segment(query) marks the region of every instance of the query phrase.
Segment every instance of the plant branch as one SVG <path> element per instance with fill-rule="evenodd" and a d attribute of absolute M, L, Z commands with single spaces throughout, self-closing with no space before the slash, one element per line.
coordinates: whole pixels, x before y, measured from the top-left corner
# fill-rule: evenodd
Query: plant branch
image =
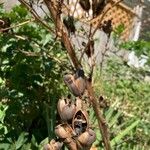
<path fill-rule="evenodd" d="M 94 110 L 96 114 L 98 121 L 99 128 L 101 132 L 102 136 L 102 137 L 104 144 L 106 150 L 110 150 L 111 149 L 109 135 L 109 131 L 105 120 L 101 112 L 100 111 L 98 106 L 99 106 L 96 98 L 95 98 L 93 89 L 92 84 L 92 79 L 89 79 L 91 80 L 87 82 L 87 89 L 89 96 L 91 102 Z M 85 48 L 85 52 L 91 43 L 91 40 L 98 29 L 103 19 L 106 14 L 110 9 L 115 6 L 123 0 L 120 0 L 116 2 L 112 5 L 112 7 L 109 7 L 102 15 L 100 19 L 98 24 L 97 25 L 95 29 L 91 35 L 91 37 L 90 36 L 89 40 Z M 83 55 L 85 53 L 81 54 Z M 82 55 L 81 57 L 82 59 Z"/>
<path fill-rule="evenodd" d="M 104 52 L 103 51 L 102 56 L 100 64 L 100 74 L 102 74 L 102 72 L 104 61 L 106 54 L 109 49 L 109 48 L 108 44 L 110 39 L 111 38 L 107 37 L 107 43 L 106 41 Z"/>
<path fill-rule="evenodd" d="M 0 30 L 1 32 L 11 29 L 22 26 L 31 22 L 35 21 L 35 19 L 31 19 L 27 20 L 23 22 L 16 25 L 5 28 Z"/>
<path fill-rule="evenodd" d="M 61 39 L 64 44 L 64 46 L 65 46 L 70 58 L 71 58 L 73 64 L 76 69 L 81 67 L 81 65 L 78 60 L 76 56 L 76 54 L 70 41 L 68 34 L 65 30 L 65 27 L 63 23 L 60 18 L 57 18 L 57 13 L 54 7 L 54 6 L 58 5 L 56 3 L 56 1 L 48 0 L 44 0 L 44 1 L 48 8 L 55 23 L 55 27 L 57 25 L 58 30 L 56 30 L 60 33 L 57 35 L 59 35 Z"/>
<path fill-rule="evenodd" d="M 26 7 L 34 17 L 35 19 L 36 20 L 42 24 L 46 29 L 47 27 L 47 30 L 53 33 L 55 32 L 43 21 L 33 8 L 31 8 L 31 7 L 28 3 L 23 0 L 17 0 Z"/>
<path fill-rule="evenodd" d="M 31 57 L 39 57 L 42 55 L 40 53 L 30 52 L 25 51 L 21 50 L 17 50 L 26 56 Z M 65 68 L 69 69 L 71 69 L 66 66 L 64 66 L 62 61 L 55 57 L 48 54 L 47 53 L 47 57 L 50 59 L 52 59 L 56 62 L 61 66 Z"/>
<path fill-rule="evenodd" d="M 52 6 L 56 6 L 55 1 L 49 0 L 44 0 L 50 12 L 55 23 L 56 26 L 56 20 L 57 22 L 58 31 L 61 33 L 62 33 L 61 36 L 63 42 L 73 63 L 76 69 L 77 68 L 80 66 L 80 65 L 75 53 L 75 52 L 72 46 L 69 37 L 68 39 L 68 34 L 66 33 L 64 29 L 66 28 L 64 26 L 60 19 L 55 19 L 57 14 L 54 7 Z M 87 81 L 87 88 L 89 95 L 89 97 L 92 103 L 92 105 L 97 117 L 99 126 L 102 136 L 104 143 L 105 148 L 106 150 L 110 150 L 111 149 L 110 146 L 109 135 L 108 130 L 105 119 L 103 117 L 99 109 L 96 98 L 95 99 L 94 92 L 92 87 L 92 83 L 91 81 Z M 93 33 L 92 36 L 94 35 Z"/>
<path fill-rule="evenodd" d="M 91 80 L 90 82 L 89 80 L 87 83 L 87 89 L 89 97 L 89 98 L 91 102 L 97 118 L 100 131 L 101 131 L 102 139 L 104 143 L 104 146 L 105 150 L 111 150 L 109 135 L 109 132 L 107 124 L 105 120 L 105 119 L 100 111 L 99 107 L 98 107 L 99 105 L 96 98 L 95 98 L 93 89 L 92 84 Z"/>

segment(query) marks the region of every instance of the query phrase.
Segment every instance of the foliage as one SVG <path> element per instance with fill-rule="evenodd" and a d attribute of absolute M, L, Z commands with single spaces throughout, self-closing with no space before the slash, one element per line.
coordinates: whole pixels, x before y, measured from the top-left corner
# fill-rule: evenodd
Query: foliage
<path fill-rule="evenodd" d="M 121 44 L 120 43 L 120 48 L 124 48 L 130 50 L 130 51 L 134 51 L 138 57 L 141 57 L 139 56 L 144 55 L 148 57 L 147 65 L 148 64 L 150 63 L 150 42 L 142 40 L 138 40 L 140 41 L 133 41 L 125 42 Z"/>
<path fill-rule="evenodd" d="M 106 102 L 110 103 L 110 104 L 112 111 L 117 110 L 117 113 L 109 115 L 106 112 L 106 119 L 111 117 L 116 119 L 115 122 L 116 124 L 118 120 L 115 116 L 118 117 L 122 114 L 121 117 L 122 118 L 120 124 L 117 124 L 115 133 L 119 130 L 119 126 L 124 127 L 129 128 L 135 123 L 136 125 L 136 121 L 140 119 L 141 120 L 136 130 L 130 131 L 128 134 L 128 138 L 122 137 L 124 138 L 120 139 L 124 141 L 115 148 L 124 149 L 128 149 L 130 146 L 130 149 L 134 149 L 138 150 L 143 148 L 147 150 L 150 145 L 149 146 L 149 141 L 150 137 L 147 137 L 150 135 L 149 131 L 150 131 L 149 117 L 150 109 L 149 110 L 150 101 L 149 96 L 150 98 L 149 88 L 150 90 L 150 83 L 144 81 L 145 76 L 147 75 L 147 71 L 145 71 L 144 67 L 143 69 L 141 68 L 137 69 L 129 67 L 122 59 L 117 57 L 112 57 L 114 58 L 110 58 L 107 60 L 107 64 L 103 69 L 103 73 L 96 72 L 95 79 L 95 87 L 96 91 L 95 91 L 97 96 L 101 94 L 108 98 L 106 98 Z M 124 140 L 125 141 L 128 141 L 129 144 L 125 144 Z M 121 130 L 119 134 L 123 134 L 123 130 L 122 132 Z M 128 131 L 128 129 L 124 129 L 124 131 Z M 118 139 L 116 134 L 116 137 L 114 139 Z M 114 129 L 111 129 L 112 133 Z M 118 145 L 118 141 L 116 144 Z M 111 140 L 114 141 L 113 139 Z"/>
<path fill-rule="evenodd" d="M 34 137 L 38 143 L 42 141 L 48 134 L 47 128 L 49 131 L 49 136 L 54 137 L 54 127 L 56 120 L 56 103 L 58 99 L 64 92 L 62 81 L 62 71 L 67 67 L 66 62 L 66 56 L 65 52 L 60 49 L 62 49 L 60 43 L 56 41 L 54 37 L 41 26 L 34 22 L 30 22 L 23 25 L 17 26 L 7 31 L 0 34 L 0 45 L 1 49 L 0 54 L 0 77 L 1 82 L 0 91 L 0 97 L 2 102 L 1 107 L 6 106 L 5 116 L 1 120 L 1 130 L 8 129 L 2 133 L 1 141 L 5 142 L 14 143 L 10 146 L 16 147 L 16 149 L 20 149 L 21 146 L 25 146 L 24 142 L 25 144 L 31 140 L 31 143 Z M 25 8 L 17 6 L 9 13 L 5 13 L 3 9 L 0 10 L 0 18 L 8 18 L 12 26 L 31 19 L 31 17 Z M 52 23 L 49 19 L 49 23 L 52 24 Z M 49 107 L 47 112 L 47 106 Z"/>
<path fill-rule="evenodd" d="M 120 149 L 124 147 L 122 145 L 127 141 L 131 140 L 133 137 L 132 132 L 134 135 L 133 129 L 136 128 L 140 121 L 136 118 L 132 118 L 131 120 L 125 120 L 124 117 L 123 113 L 119 110 L 119 112 L 117 109 L 113 108 L 118 102 L 119 101 L 115 101 L 112 105 L 113 106 L 105 108 L 105 112 L 104 114 L 109 127 L 111 139 L 111 145 L 113 149 L 120 148 Z M 94 144 L 99 148 L 97 149 L 102 149 L 102 144 L 101 146 L 102 140 L 101 135 L 99 134 L 97 126 L 98 126 L 97 121 L 93 121 L 93 126 L 95 126 L 96 135 L 97 139 L 95 143 Z M 96 120 L 95 115 L 93 113 L 89 113 L 91 114 L 90 116 L 91 120 Z"/>
<path fill-rule="evenodd" d="M 0 134 L 1 132 L 0 136 L 0 140 L 2 140 L 3 139 L 5 134 L 7 134 L 8 131 L 7 128 L 4 123 L 4 119 L 6 115 L 6 111 L 8 108 L 8 106 L 6 105 L 2 105 L 0 102 Z"/>

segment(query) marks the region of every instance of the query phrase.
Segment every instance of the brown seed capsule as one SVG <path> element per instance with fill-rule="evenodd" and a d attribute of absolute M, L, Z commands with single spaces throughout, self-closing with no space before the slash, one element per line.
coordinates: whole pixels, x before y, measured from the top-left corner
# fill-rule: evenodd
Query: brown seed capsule
<path fill-rule="evenodd" d="M 60 116 L 63 121 L 67 121 L 72 119 L 76 110 L 75 104 L 73 103 L 68 99 L 59 99 L 57 106 L 57 109 Z"/>
<path fill-rule="evenodd" d="M 95 17 L 101 13 L 106 5 L 108 0 L 93 0 L 92 4 L 93 16 Z"/>
<path fill-rule="evenodd" d="M 72 32 L 74 34 L 76 30 L 75 25 L 75 21 L 73 16 L 68 15 L 68 16 L 63 19 L 63 22 L 67 29 L 70 35 Z"/>
<path fill-rule="evenodd" d="M 75 132 L 74 132 L 69 124 L 61 124 L 55 127 L 55 132 L 56 136 L 58 136 L 60 138 L 67 139 L 65 138 L 71 137 L 76 135 Z"/>
<path fill-rule="evenodd" d="M 80 96 L 81 94 L 78 88 L 75 83 L 74 76 L 70 74 L 64 76 L 64 81 L 68 87 L 72 94 L 74 94 L 74 96 Z"/>
<path fill-rule="evenodd" d="M 64 76 L 64 81 L 70 90 L 74 95 L 74 96 L 79 97 L 77 96 L 82 96 L 86 88 L 86 81 L 84 75 L 84 71 L 82 69 L 78 69 L 74 75 L 69 74 Z"/>
<path fill-rule="evenodd" d="M 81 134 L 78 138 L 78 140 L 82 146 L 86 146 L 87 147 L 91 146 L 96 139 L 96 135 L 94 131 L 92 129 L 88 129 L 88 130 Z"/>
<path fill-rule="evenodd" d="M 89 0 L 79 0 L 79 3 L 83 9 L 83 10 L 88 11 L 89 11 L 90 7 L 90 3 Z"/>
<path fill-rule="evenodd" d="M 101 27 L 102 30 L 106 33 L 109 38 L 110 36 L 110 35 L 113 30 L 112 24 L 112 20 L 106 20 L 108 21 L 104 21 Z"/>

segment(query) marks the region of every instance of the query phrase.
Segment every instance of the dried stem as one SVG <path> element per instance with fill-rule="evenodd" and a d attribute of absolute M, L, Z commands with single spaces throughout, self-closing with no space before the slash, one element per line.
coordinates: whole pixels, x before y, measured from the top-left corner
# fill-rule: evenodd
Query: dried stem
<path fill-rule="evenodd" d="M 102 74 L 103 65 L 106 54 L 109 49 L 108 45 L 110 38 L 111 37 L 107 37 L 107 41 L 105 45 L 105 49 L 103 53 L 102 52 L 102 56 L 100 66 L 100 74 Z"/>
<path fill-rule="evenodd" d="M 22 26 L 31 22 L 35 21 L 35 19 L 30 19 L 28 20 L 27 20 L 14 26 L 6 27 L 8 28 L 1 29 L 2 32 L 7 30 L 11 29 Z"/>
<path fill-rule="evenodd" d="M 87 88 L 89 95 L 89 96 L 93 106 L 95 112 L 98 120 L 99 126 L 101 132 L 105 147 L 106 150 L 110 150 L 111 149 L 110 146 L 109 135 L 105 119 L 104 118 L 100 112 L 96 99 L 94 95 L 93 89 L 92 86 L 92 82 L 88 82 L 88 90 Z M 77 68 L 79 67 L 77 66 L 81 66 L 80 65 L 77 59 L 73 48 L 70 42 L 70 39 L 69 39 L 67 34 L 64 29 L 64 25 L 62 24 L 61 20 L 57 20 L 59 23 L 57 27 L 59 28 L 59 32 L 61 29 L 62 33 L 62 41 L 63 41 L 66 48 L 73 63 L 76 69 Z M 54 1 L 52 2 L 53 1 L 44 0 L 46 4 L 49 9 L 49 11 L 50 11 L 53 18 L 53 19 L 57 18 L 55 16 L 57 15 L 51 3 L 54 3 Z M 55 22 L 57 21 L 55 20 L 54 20 Z"/>
<path fill-rule="evenodd" d="M 91 80 L 90 82 L 89 80 L 87 83 L 87 89 L 89 96 L 91 102 L 97 118 L 99 127 L 100 130 L 102 135 L 102 139 L 104 143 L 105 150 L 111 150 L 110 142 L 109 137 L 109 133 L 107 124 L 105 119 L 100 111 L 99 106 L 99 105 L 96 98 L 95 98 L 93 89 L 92 84 Z"/>
<path fill-rule="evenodd" d="M 65 69 L 71 69 L 69 67 L 64 65 L 64 62 L 63 62 L 57 58 L 53 56 L 52 56 L 49 54 L 47 54 L 47 56 L 50 60 L 51 59 L 57 63 Z M 26 56 L 31 57 L 39 57 L 42 55 L 40 53 L 30 52 L 25 51 L 21 50 L 17 50 Z"/>
<path fill-rule="evenodd" d="M 81 65 L 78 60 L 76 56 L 76 54 L 70 41 L 68 34 L 65 30 L 65 26 L 64 25 L 60 19 L 61 18 L 57 18 L 57 21 L 56 19 L 57 13 L 54 7 L 53 7 L 56 2 L 51 0 L 44 0 L 44 1 L 48 8 L 50 12 L 55 23 L 55 25 L 57 24 L 58 31 L 60 34 L 61 39 L 64 44 L 64 45 L 66 48 L 70 58 L 71 58 L 73 64 L 75 68 L 80 68 L 81 66 Z"/>
<path fill-rule="evenodd" d="M 78 1 L 79 0 L 77 0 L 75 4 L 75 6 L 74 10 L 72 14 L 73 17 L 76 10 L 76 8 Z"/>

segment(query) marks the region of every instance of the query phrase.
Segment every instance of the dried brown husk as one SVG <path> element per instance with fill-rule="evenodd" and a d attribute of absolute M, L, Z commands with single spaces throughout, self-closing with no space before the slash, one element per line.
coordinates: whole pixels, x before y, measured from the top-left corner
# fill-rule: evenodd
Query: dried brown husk
<path fill-rule="evenodd" d="M 72 119 L 76 110 L 76 107 L 74 103 L 73 102 L 72 103 L 70 99 L 66 98 L 61 98 L 63 99 L 59 99 L 57 106 L 57 109 L 60 116 L 63 121 L 67 121 Z"/>
<path fill-rule="evenodd" d="M 56 136 L 58 136 L 60 138 L 65 139 L 70 137 L 75 136 L 75 133 L 69 124 L 65 123 L 61 124 L 60 124 L 55 127 L 55 132 Z"/>
<path fill-rule="evenodd" d="M 91 129 L 89 129 L 83 133 L 78 137 L 78 141 L 83 145 L 87 145 L 87 146 L 92 144 L 96 139 L 96 135 L 94 131 Z"/>

